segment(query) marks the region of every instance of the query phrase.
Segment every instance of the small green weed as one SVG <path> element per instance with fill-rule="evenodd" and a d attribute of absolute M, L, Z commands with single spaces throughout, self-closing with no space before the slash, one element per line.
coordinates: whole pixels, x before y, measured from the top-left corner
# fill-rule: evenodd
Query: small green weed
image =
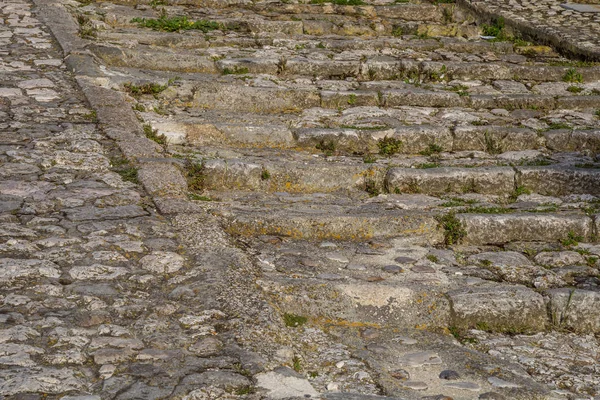
<path fill-rule="evenodd" d="M 399 153 L 402 147 L 402 141 L 398 139 L 391 137 L 386 136 L 378 141 L 379 155 L 390 156 L 394 154 Z"/>
<path fill-rule="evenodd" d="M 490 329 L 487 323 L 485 322 L 477 322 L 475 326 L 476 326 L 476 329 L 483 331 L 489 331 Z"/>
<path fill-rule="evenodd" d="M 401 26 L 397 26 L 399 27 L 395 27 L 392 31 L 392 36 L 397 37 L 401 37 L 403 34 L 403 30 Z"/>
<path fill-rule="evenodd" d="M 576 168 L 591 169 L 598 169 L 600 168 L 600 164 L 590 163 L 579 163 L 574 165 Z"/>
<path fill-rule="evenodd" d="M 153 129 L 151 125 L 147 123 L 143 125 L 143 130 L 145 134 L 148 139 L 152 140 L 161 145 L 166 145 L 167 143 L 167 139 L 165 135 L 163 134 L 159 134 L 157 129 Z"/>
<path fill-rule="evenodd" d="M 418 153 L 425 156 L 430 156 L 434 154 L 438 154 L 442 152 L 443 148 L 439 145 L 434 143 L 428 145 L 428 148 Z"/>
<path fill-rule="evenodd" d="M 133 108 L 135 111 L 144 112 L 146 111 L 146 109 L 144 105 L 140 103 L 136 103 L 133 107 Z"/>
<path fill-rule="evenodd" d="M 332 140 L 327 140 L 323 139 L 319 141 L 319 143 L 314 147 L 319 150 L 320 150 L 327 156 L 331 156 L 335 152 L 336 146 L 334 141 Z"/>
<path fill-rule="evenodd" d="M 154 96 L 162 92 L 167 89 L 168 85 L 162 85 L 155 83 L 148 83 L 140 85 L 139 86 L 135 84 L 131 83 L 126 83 L 123 85 L 126 92 L 137 98 L 142 95 L 149 94 L 154 95 Z"/>
<path fill-rule="evenodd" d="M 375 197 L 379 195 L 380 191 L 377 184 L 374 180 L 370 179 L 365 179 L 365 190 L 370 196 L 371 197 Z"/>
<path fill-rule="evenodd" d="M 432 254 L 428 254 L 426 257 L 428 260 L 434 263 L 438 263 L 439 260 L 438 257 Z"/>
<path fill-rule="evenodd" d="M 176 16 L 172 17 L 162 16 L 158 19 L 134 18 L 129 22 L 137 23 L 139 27 L 148 28 L 159 31 L 174 32 L 188 30 L 199 30 L 205 33 L 215 30 L 223 29 L 223 26 L 217 22 L 204 20 L 192 21 L 188 20 L 186 16 Z"/>
<path fill-rule="evenodd" d="M 513 192 L 510 196 L 510 200 L 513 202 L 515 202 L 519 196 L 524 194 L 527 195 L 531 194 L 531 190 L 530 190 L 524 186 L 517 186 Z"/>
<path fill-rule="evenodd" d="M 458 244 L 466 237 L 467 233 L 462 224 L 454 212 L 450 212 L 443 215 L 436 217 L 438 224 L 438 228 L 444 229 L 444 238 L 445 244 L 449 246 L 451 245 Z"/>
<path fill-rule="evenodd" d="M 567 129 L 571 129 L 571 126 L 566 123 L 562 122 L 553 122 L 548 124 L 548 130 L 554 130 Z"/>
<path fill-rule="evenodd" d="M 224 68 L 222 73 L 224 74 L 222 75 L 241 74 L 247 74 L 249 73 L 249 69 L 246 67 L 235 66 L 233 69 L 229 68 Z"/>
<path fill-rule="evenodd" d="M 577 246 L 579 242 L 584 240 L 583 236 L 576 235 L 573 231 L 569 231 L 566 238 L 562 240 L 561 239 L 561 244 L 566 247 Z"/>
<path fill-rule="evenodd" d="M 545 166 L 553 164 L 552 161 L 549 160 L 545 158 L 535 158 L 537 159 L 523 161 L 519 163 L 519 165 L 524 166 Z"/>
<path fill-rule="evenodd" d="M 500 154 L 504 151 L 500 143 L 497 142 L 493 136 L 489 131 L 485 131 L 484 134 L 484 142 L 486 150 L 488 153 L 493 155 Z"/>
<path fill-rule="evenodd" d="M 583 91 L 584 89 L 583 87 L 577 86 L 569 86 L 566 90 L 572 93 L 579 93 Z"/>
<path fill-rule="evenodd" d="M 449 326 L 448 329 L 451 335 L 458 341 L 463 344 L 469 343 L 474 344 L 478 343 L 477 339 L 470 337 L 465 336 L 465 331 L 462 329 L 458 327 L 454 326 Z"/>
<path fill-rule="evenodd" d="M 210 202 L 215 200 L 211 198 L 209 198 L 211 197 L 199 195 L 195 193 L 188 193 L 188 197 L 190 200 L 201 201 Z"/>
<path fill-rule="evenodd" d="M 138 169 L 130 164 L 129 160 L 123 157 L 116 157 L 110 159 L 110 164 L 112 170 L 119 174 L 124 181 L 131 182 L 137 184 L 139 183 L 138 178 Z"/>
<path fill-rule="evenodd" d="M 90 39 L 95 38 L 97 34 L 95 28 L 91 24 L 90 19 L 86 16 L 79 14 L 76 19 L 79 24 L 78 32 L 80 36 L 85 39 Z"/>
<path fill-rule="evenodd" d="M 426 163 L 416 164 L 414 167 L 418 169 L 426 169 L 439 168 L 441 164 L 432 162 L 430 163 Z"/>
<path fill-rule="evenodd" d="M 270 179 L 271 175 L 269 171 L 265 168 L 263 167 L 262 171 L 261 172 L 261 178 L 262 180 L 266 180 Z"/>
<path fill-rule="evenodd" d="M 578 72 L 575 68 L 569 68 L 565 74 L 562 79 L 564 82 L 575 83 L 583 83 L 583 78 L 582 74 Z"/>
<path fill-rule="evenodd" d="M 236 395 L 244 395 L 256 393 L 253 387 L 248 385 L 249 386 L 244 386 L 236 389 L 235 392 Z"/>
<path fill-rule="evenodd" d="M 292 359 L 293 369 L 297 372 L 301 372 L 302 368 L 301 361 L 299 357 L 298 356 L 294 356 Z"/>
<path fill-rule="evenodd" d="M 512 210 L 507 208 L 501 207 L 497 207 L 473 206 L 475 207 L 470 207 L 463 211 L 463 212 L 467 213 L 478 214 L 506 214 L 512 212 Z"/>
<path fill-rule="evenodd" d="M 289 313 L 285 313 L 283 317 L 285 325 L 288 327 L 298 327 L 303 325 L 307 323 L 308 319 L 306 317 Z"/>
<path fill-rule="evenodd" d="M 504 31 L 505 25 L 504 18 L 501 17 L 494 21 L 493 21 L 491 25 L 485 24 L 482 25 L 482 31 L 485 36 L 494 36 L 498 40 L 505 40 L 507 36 Z"/>
<path fill-rule="evenodd" d="M 363 157 L 363 162 L 367 164 L 375 163 L 377 160 L 376 156 L 372 154 L 365 154 Z"/>
<path fill-rule="evenodd" d="M 186 176 L 187 181 L 188 185 L 188 189 L 195 191 L 201 191 L 204 189 L 205 179 L 205 166 L 204 162 L 198 163 L 188 159 L 185 164 Z"/>
<path fill-rule="evenodd" d="M 97 122 L 98 120 L 97 116 L 97 112 L 94 110 L 91 111 L 83 116 L 85 119 L 93 122 Z"/>

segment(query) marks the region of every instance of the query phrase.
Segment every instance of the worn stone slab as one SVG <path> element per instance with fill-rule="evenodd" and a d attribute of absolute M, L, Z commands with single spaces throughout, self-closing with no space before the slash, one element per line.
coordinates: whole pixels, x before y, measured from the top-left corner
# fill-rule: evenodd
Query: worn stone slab
<path fill-rule="evenodd" d="M 600 13 L 600 5 L 588 4 L 566 3 L 562 4 L 560 4 L 560 6 L 566 9 L 571 10 L 578 12 L 585 13 Z"/>
<path fill-rule="evenodd" d="M 592 233 L 592 220 L 585 215 L 551 214 L 529 214 L 520 213 L 516 214 L 502 214 L 498 215 L 488 214 L 461 214 L 457 216 L 467 231 L 465 242 L 475 244 L 502 244 L 517 241 L 541 241 L 554 242 L 567 238 L 570 233 L 589 239 Z"/>
<path fill-rule="evenodd" d="M 126 206 L 121 206 L 101 208 L 89 206 L 79 208 L 69 209 L 65 211 L 67 218 L 73 221 L 104 220 L 128 218 L 132 218 L 149 215 L 142 207 L 135 205 L 124 205 Z"/>
<path fill-rule="evenodd" d="M 458 327 L 467 329 L 471 328 L 488 329 L 501 332 L 537 332 L 546 330 L 547 316 L 545 302 L 542 296 L 534 291 L 523 286 L 496 284 L 454 290 L 446 293 L 451 302 L 452 318 L 454 324 Z"/>
<path fill-rule="evenodd" d="M 553 324 L 558 327 L 565 328 L 581 333 L 590 333 L 595 334 L 600 332 L 600 293 L 587 290 L 561 288 L 547 291 L 549 298 L 549 313 Z"/>

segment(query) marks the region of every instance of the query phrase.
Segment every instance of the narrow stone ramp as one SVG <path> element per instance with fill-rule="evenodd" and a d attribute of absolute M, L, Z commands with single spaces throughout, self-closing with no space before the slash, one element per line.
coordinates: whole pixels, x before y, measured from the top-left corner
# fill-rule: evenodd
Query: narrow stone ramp
<path fill-rule="evenodd" d="M 2 164 L 3 221 L 4 331 L 0 394 L 11 398 L 122 399 L 306 398 L 341 399 L 569 399 L 596 395 L 600 389 L 596 360 L 600 328 L 598 258 L 600 65 L 568 59 L 569 47 L 549 41 L 555 48 L 526 41 L 537 38 L 515 24 L 517 18 L 482 15 L 474 5 L 401 1 L 216 1 L 88 2 L 37 0 L 35 6 L 25 1 L 4 4 L 6 54 L 1 55 L 6 78 L 1 89 L 6 123 Z M 44 18 L 62 52 L 37 18 Z"/>

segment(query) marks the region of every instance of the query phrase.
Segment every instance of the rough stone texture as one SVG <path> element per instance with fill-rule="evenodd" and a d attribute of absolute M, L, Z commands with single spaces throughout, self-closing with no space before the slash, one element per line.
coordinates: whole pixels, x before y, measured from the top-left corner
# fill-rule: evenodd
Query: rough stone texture
<path fill-rule="evenodd" d="M 451 303 L 454 325 L 464 328 L 486 327 L 484 328 L 502 332 L 526 332 L 543 330 L 547 322 L 545 303 L 541 295 L 528 288 L 521 286 L 495 285 L 479 286 L 448 292 Z"/>
<path fill-rule="evenodd" d="M 0 397 L 20 399 L 207 399 L 315 397 L 366 400 L 388 398 L 416 399 L 480 398 L 551 399 L 558 394 L 578 398 L 600 393 L 598 374 L 597 273 L 599 251 L 594 243 L 598 222 L 597 180 L 599 67 L 566 59 L 550 47 L 481 39 L 481 24 L 491 22 L 455 5 L 366 0 L 364 6 L 247 0 L 172 2 L 164 6 L 128 2 L 74 3 L 49 0 L 16 0 L 0 4 L 0 228 Z M 139 26 L 132 18 L 157 18 L 162 15 L 218 21 L 218 29 L 165 32 Z M 544 28 L 576 18 L 583 38 L 594 34 L 598 21 L 550 6 Z M 537 21 L 551 3 L 510 3 L 511 12 Z M 559 50 L 568 50 L 573 38 L 565 34 Z M 506 10 L 507 4 L 484 1 L 487 7 Z M 577 43 L 593 52 L 593 43 Z M 517 18 L 506 18 L 509 29 Z"/>
<path fill-rule="evenodd" d="M 549 310 L 553 324 L 578 332 L 596 332 L 600 331 L 600 317 L 598 314 L 598 304 L 600 301 L 600 296 L 597 292 L 582 290 L 562 288 L 564 289 L 554 289 L 547 292 L 550 298 L 549 305 Z"/>
<path fill-rule="evenodd" d="M 463 214 L 459 216 L 467 232 L 467 240 L 471 243 L 494 243 L 501 244 L 517 240 L 530 241 L 534 240 L 555 241 L 567 238 L 570 232 L 580 237 L 587 238 L 591 236 L 591 220 L 583 216 L 555 215 L 549 214 L 537 216 L 533 214 L 520 215 L 516 214 L 494 215 L 472 214 Z"/>

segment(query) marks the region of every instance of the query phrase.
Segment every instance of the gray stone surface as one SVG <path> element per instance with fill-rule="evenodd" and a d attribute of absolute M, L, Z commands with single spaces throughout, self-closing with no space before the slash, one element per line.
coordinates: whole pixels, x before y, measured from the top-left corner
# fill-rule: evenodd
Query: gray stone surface
<path fill-rule="evenodd" d="M 575 398 L 600 391 L 597 375 L 597 255 L 594 216 L 597 212 L 598 92 L 599 67 L 565 59 L 549 47 L 480 39 L 481 24 L 494 18 L 468 13 L 482 5 L 506 15 L 507 35 L 522 14 L 532 29 L 548 28 L 565 37 L 559 47 L 567 54 L 595 53 L 597 22 L 542 3 L 476 1 L 457 5 L 366 0 L 360 7 L 325 3 L 233 0 L 161 5 L 147 4 L 13 0 L 0 6 L 0 199 L 0 397 L 20 399 L 205 399 L 318 397 L 368 399 L 461 399 L 496 390 L 512 398 L 550 398 L 560 392 Z M 161 17 L 216 20 L 218 29 L 166 32 L 138 26 L 132 19 Z M 589 42 L 575 43 L 565 28 L 574 17 Z M 444 247 L 454 229 L 467 235 Z M 188 160 L 199 166 L 192 174 Z"/>
<path fill-rule="evenodd" d="M 448 293 L 452 305 L 453 321 L 457 326 L 468 328 L 481 327 L 503 332 L 526 332 L 543 330 L 547 322 L 545 303 L 541 295 L 523 286 L 495 285 L 485 285 L 487 286 L 473 287 L 452 291 Z"/>

